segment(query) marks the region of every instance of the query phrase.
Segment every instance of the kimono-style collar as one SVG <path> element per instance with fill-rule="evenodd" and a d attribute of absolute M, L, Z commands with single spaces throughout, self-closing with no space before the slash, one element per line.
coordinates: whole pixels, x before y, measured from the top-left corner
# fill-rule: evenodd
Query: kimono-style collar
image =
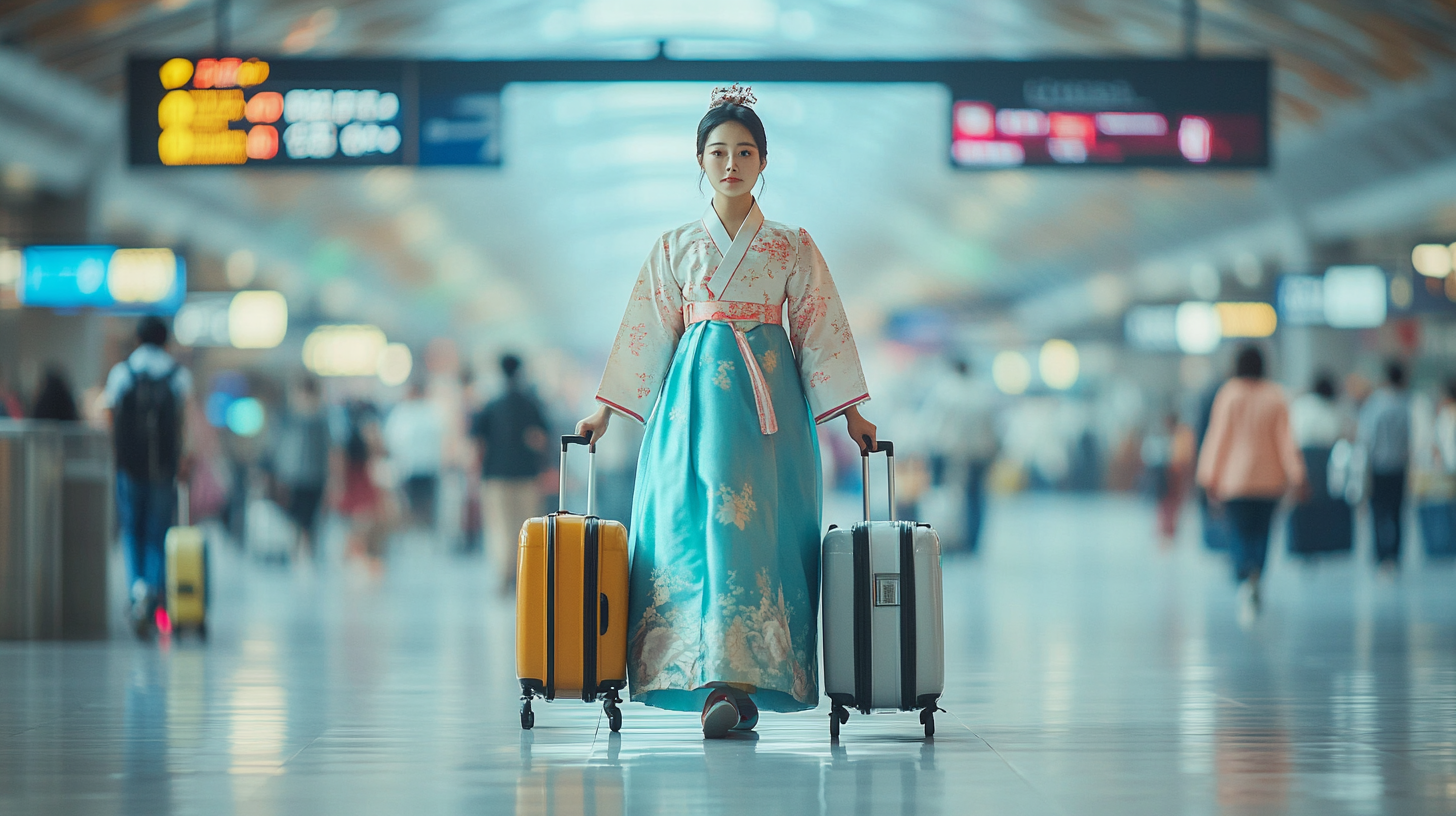
<path fill-rule="evenodd" d="M 736 232 L 736 236 L 730 240 L 726 230 L 711 203 L 703 217 L 702 222 L 711 239 L 723 257 L 713 274 L 706 282 L 707 287 L 715 299 L 720 298 L 746 255 L 749 248 L 761 229 L 764 221 L 760 208 L 755 200 L 743 223 Z"/>

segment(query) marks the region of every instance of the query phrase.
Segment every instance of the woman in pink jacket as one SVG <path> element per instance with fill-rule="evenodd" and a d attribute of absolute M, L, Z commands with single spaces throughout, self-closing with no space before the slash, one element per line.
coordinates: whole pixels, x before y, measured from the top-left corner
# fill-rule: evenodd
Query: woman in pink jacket
<path fill-rule="evenodd" d="M 1222 504 L 1229 519 L 1232 536 L 1231 548 L 1236 578 L 1240 583 L 1241 614 L 1256 614 L 1260 605 L 1259 580 L 1264 567 L 1273 513 L 1281 497 L 1289 491 L 1303 491 L 1305 483 L 1304 462 L 1291 433 L 1286 400 L 1282 388 L 1264 378 L 1264 361 L 1260 350 L 1251 346 L 1241 350 L 1236 361 L 1235 374 L 1216 394 L 1208 429 L 1198 460 L 1197 479 L 1212 501 Z"/>

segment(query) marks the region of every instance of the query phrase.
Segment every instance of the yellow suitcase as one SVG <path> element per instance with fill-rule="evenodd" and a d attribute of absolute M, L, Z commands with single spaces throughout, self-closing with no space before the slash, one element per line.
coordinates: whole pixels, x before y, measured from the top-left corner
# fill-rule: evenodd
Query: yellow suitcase
<path fill-rule="evenodd" d="M 550 701 L 568 694 L 589 703 L 602 699 L 612 732 L 621 727 L 620 691 L 626 688 L 626 631 L 628 576 L 628 546 L 625 526 L 618 522 L 595 517 L 595 447 L 585 436 L 564 436 L 561 448 L 561 493 L 564 505 L 567 451 L 571 444 L 587 445 L 589 454 L 587 515 L 570 514 L 565 509 L 525 522 L 519 536 L 517 586 L 517 671 L 522 690 L 520 712 L 522 729 L 534 727 L 533 699 L 538 696 Z"/>
<path fill-rule="evenodd" d="M 165 569 L 166 607 L 173 631 L 193 628 L 202 637 L 206 637 L 207 571 L 206 549 L 202 529 L 188 525 L 189 499 L 186 487 L 179 489 L 178 525 L 168 530 L 165 539 Z"/>

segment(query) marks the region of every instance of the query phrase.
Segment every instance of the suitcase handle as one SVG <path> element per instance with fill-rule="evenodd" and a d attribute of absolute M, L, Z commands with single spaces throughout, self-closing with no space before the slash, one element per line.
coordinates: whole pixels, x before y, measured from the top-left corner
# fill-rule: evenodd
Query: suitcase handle
<path fill-rule="evenodd" d="M 178 526 L 183 527 L 190 526 L 190 492 L 189 487 L 184 480 L 179 479 L 177 483 L 177 495 L 178 503 L 177 508 Z"/>
<path fill-rule="evenodd" d="M 872 439 L 867 435 L 863 436 L 864 446 L 861 451 L 862 457 L 862 487 L 864 510 L 864 520 L 868 523 L 871 519 L 871 508 L 869 488 L 869 458 L 871 452 L 882 452 L 886 454 L 888 486 L 888 496 L 889 520 L 896 521 L 896 498 L 894 474 L 894 445 L 891 441 L 882 439 L 872 446 Z"/>
<path fill-rule="evenodd" d="M 560 477 L 558 497 L 558 512 L 566 512 L 565 501 L 565 495 L 567 475 L 567 453 L 570 445 L 582 445 L 588 448 L 587 508 L 586 515 L 590 516 L 595 515 L 595 445 L 591 440 L 590 433 L 583 435 L 565 435 L 561 437 L 561 449 L 559 473 Z"/>

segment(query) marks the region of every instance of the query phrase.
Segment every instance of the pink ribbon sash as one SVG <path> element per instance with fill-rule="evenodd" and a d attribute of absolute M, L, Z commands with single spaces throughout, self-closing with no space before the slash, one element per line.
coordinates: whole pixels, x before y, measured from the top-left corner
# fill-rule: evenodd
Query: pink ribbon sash
<path fill-rule="evenodd" d="M 684 324 L 689 325 L 708 320 L 729 321 L 738 346 L 745 363 L 754 395 L 761 431 L 765 436 L 777 433 L 778 427 L 770 392 L 758 362 L 748 343 L 745 333 L 732 321 L 748 320 L 777 325 L 782 325 L 782 307 L 742 301 L 701 301 L 686 303 L 683 308 Z"/>

